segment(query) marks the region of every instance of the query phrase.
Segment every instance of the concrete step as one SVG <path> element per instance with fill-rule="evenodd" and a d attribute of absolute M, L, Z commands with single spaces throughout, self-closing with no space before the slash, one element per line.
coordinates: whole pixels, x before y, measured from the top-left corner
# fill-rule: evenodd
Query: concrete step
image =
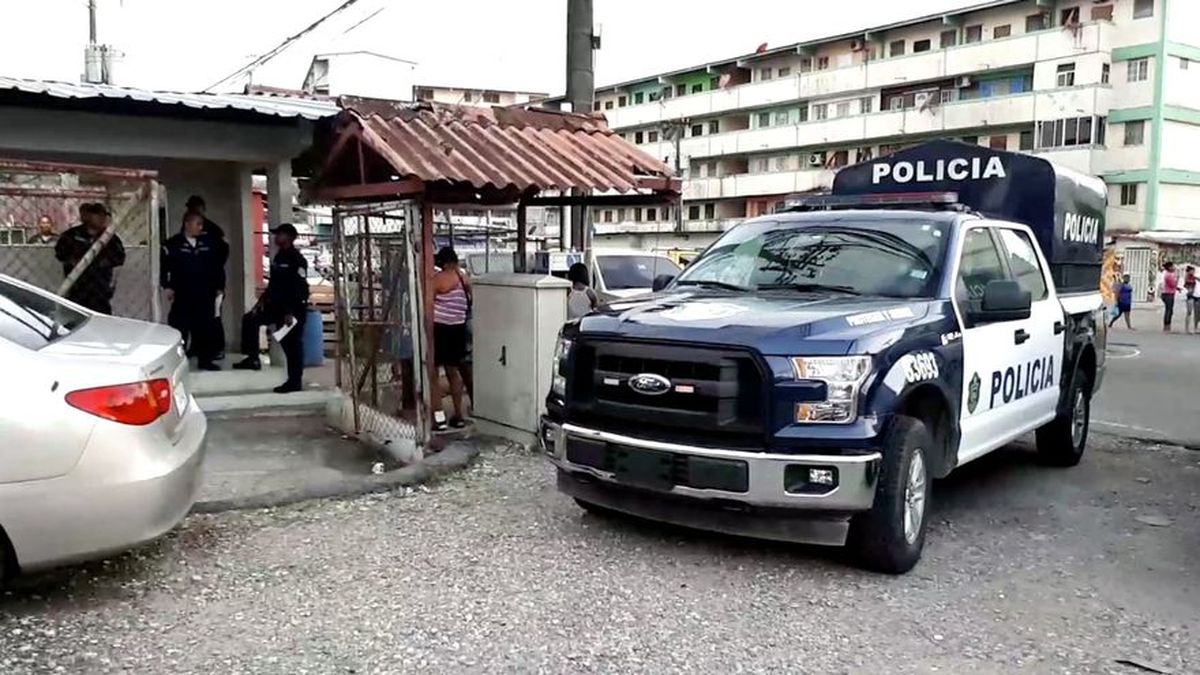
<path fill-rule="evenodd" d="M 285 394 L 277 394 L 271 391 L 228 394 L 204 395 L 196 395 L 196 400 L 201 409 L 208 414 L 276 411 L 304 414 L 311 412 L 323 412 L 329 402 L 338 398 L 341 394 L 334 389 L 316 387 L 302 391 Z"/>

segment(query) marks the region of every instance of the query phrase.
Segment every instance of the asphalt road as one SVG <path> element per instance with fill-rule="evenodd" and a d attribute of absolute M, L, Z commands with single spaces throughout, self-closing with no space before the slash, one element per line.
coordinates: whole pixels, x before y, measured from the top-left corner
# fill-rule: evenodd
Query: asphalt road
<path fill-rule="evenodd" d="M 424 492 L 191 517 L 180 531 L 137 553 L 27 579 L 0 595 L 0 672 L 343 673 L 406 672 L 761 672 L 970 673 L 1143 672 L 1117 662 L 1123 658 L 1175 673 L 1200 673 L 1200 453 L 1097 437 L 1082 466 L 1067 471 L 1042 468 L 1020 450 L 990 455 L 935 486 L 932 529 L 924 560 L 906 577 L 879 576 L 849 568 L 828 550 L 772 545 L 586 515 L 554 491 L 551 471 L 540 457 L 510 451 L 486 455 L 476 467 Z"/>
<path fill-rule="evenodd" d="M 1135 312 L 1135 332 L 1116 327 L 1109 335 L 1109 361 L 1104 383 L 1095 403 L 1093 418 L 1094 426 L 1100 431 L 1132 437 L 1178 443 L 1200 450 L 1200 335 L 1188 335 L 1181 332 L 1162 333 L 1160 312 L 1140 310 Z M 1182 330 L 1182 314 L 1176 318 L 1176 331 Z"/>

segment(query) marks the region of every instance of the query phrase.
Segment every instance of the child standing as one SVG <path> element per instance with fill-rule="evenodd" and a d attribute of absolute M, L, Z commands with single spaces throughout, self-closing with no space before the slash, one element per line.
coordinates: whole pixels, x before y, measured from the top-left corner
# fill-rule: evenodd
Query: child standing
<path fill-rule="evenodd" d="M 1133 290 L 1129 274 L 1123 274 L 1120 281 L 1114 284 L 1114 290 L 1117 300 L 1117 312 L 1110 321 L 1109 326 L 1111 328 L 1119 318 L 1124 317 L 1125 324 L 1129 330 L 1136 330 L 1132 327 L 1130 318 Z"/>

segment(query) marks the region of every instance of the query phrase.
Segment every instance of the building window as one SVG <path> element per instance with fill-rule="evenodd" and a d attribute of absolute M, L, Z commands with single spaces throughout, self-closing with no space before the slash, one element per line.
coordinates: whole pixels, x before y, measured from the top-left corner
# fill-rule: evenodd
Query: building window
<path fill-rule="evenodd" d="M 1075 62 L 1061 64 L 1057 66 L 1057 76 L 1056 83 L 1059 88 L 1075 86 Z"/>
<path fill-rule="evenodd" d="M 1102 64 L 1101 83 L 1106 85 L 1110 83 L 1111 64 L 1107 63 Z"/>
<path fill-rule="evenodd" d="M 658 213 L 658 209 L 655 207 L 651 207 L 646 210 L 646 220 L 652 222 L 657 220 Z"/>
<path fill-rule="evenodd" d="M 601 102 L 599 101 L 594 101 L 593 106 L 593 110 L 598 112 L 601 108 Z"/>
<path fill-rule="evenodd" d="M 640 104 L 644 103 L 644 92 L 636 92 L 633 96 L 633 104 Z"/>
<path fill-rule="evenodd" d="M 688 220 L 698 220 L 700 217 L 700 213 L 701 213 L 699 205 L 690 205 L 688 208 Z"/>
<path fill-rule="evenodd" d="M 668 86 L 662 89 L 661 94 L 661 99 L 666 100 L 673 98 L 674 91 L 672 87 Z"/>
<path fill-rule="evenodd" d="M 993 27 L 993 39 L 1000 39 L 1009 37 L 1011 34 L 1011 25 L 1008 24 Z"/>
<path fill-rule="evenodd" d="M 982 42 L 982 35 L 983 25 L 974 25 L 965 27 L 965 43 L 969 44 L 974 43 Z"/>
<path fill-rule="evenodd" d="M 635 144 L 642 144 L 644 141 L 644 134 L 641 130 L 634 133 L 634 140 Z"/>
<path fill-rule="evenodd" d="M 905 40 L 897 40 L 889 43 L 889 55 L 892 57 L 897 57 L 905 55 L 906 45 Z"/>
<path fill-rule="evenodd" d="M 1135 19 L 1147 18 L 1153 16 L 1154 10 L 1154 0 L 1134 0 L 1133 17 Z"/>
<path fill-rule="evenodd" d="M 896 111 L 903 110 L 904 106 L 904 100 L 902 96 L 894 96 L 889 99 L 889 110 Z"/>
<path fill-rule="evenodd" d="M 819 104 L 812 107 L 814 111 L 813 115 L 816 120 L 826 120 L 828 117 L 828 104 Z"/>
<path fill-rule="evenodd" d="M 773 69 L 768 67 L 769 68 L 761 68 L 759 71 L 759 81 L 765 81 L 773 79 Z"/>
<path fill-rule="evenodd" d="M 849 116 L 850 112 L 850 103 L 851 102 L 847 101 L 837 103 L 836 108 L 836 117 L 845 117 Z"/>
<path fill-rule="evenodd" d="M 704 87 L 703 83 L 694 83 L 691 87 L 691 93 L 694 94 L 702 93 L 704 91 Z"/>
<path fill-rule="evenodd" d="M 822 56 L 817 58 L 817 70 L 824 70 L 829 69 L 830 65 L 830 60 L 828 56 Z"/>
<path fill-rule="evenodd" d="M 1138 183 L 1121 184 L 1120 205 L 1123 206 L 1133 206 L 1137 204 L 1138 198 Z"/>
<path fill-rule="evenodd" d="M 765 158 L 757 158 L 752 161 L 751 166 L 752 173 L 766 173 L 769 169 L 769 161 Z"/>
<path fill-rule="evenodd" d="M 778 77 L 782 78 L 790 76 L 791 72 L 791 67 L 784 66 L 779 68 L 777 73 Z"/>
<path fill-rule="evenodd" d="M 720 88 L 720 76 L 715 76 L 710 78 L 709 83 L 709 90 L 715 90 Z"/>
<path fill-rule="evenodd" d="M 971 145 L 978 145 L 978 136 L 965 136 L 961 139 L 963 143 Z"/>
<path fill-rule="evenodd" d="M 603 222 L 608 223 L 613 222 L 613 215 L 614 215 L 612 210 L 603 210 Z"/>
<path fill-rule="evenodd" d="M 715 218 L 715 205 L 711 203 L 704 205 L 704 214 L 705 218 L 710 220 Z"/>
<path fill-rule="evenodd" d="M 661 97 L 661 92 L 657 91 L 653 91 L 655 92 L 650 92 L 647 96 L 648 101 L 653 102 L 659 101 Z"/>
<path fill-rule="evenodd" d="M 1140 146 L 1144 144 L 1145 130 L 1145 121 L 1133 121 L 1124 123 L 1124 146 Z"/>
<path fill-rule="evenodd" d="M 763 112 L 758 114 L 757 119 L 757 125 L 759 128 L 763 128 L 771 126 L 771 114 L 768 112 Z"/>
<path fill-rule="evenodd" d="M 809 108 L 806 104 L 802 104 L 798 111 L 798 123 L 804 123 L 809 121 Z"/>
<path fill-rule="evenodd" d="M 632 222 L 641 222 L 642 218 L 642 208 L 632 208 Z"/>
<path fill-rule="evenodd" d="M 1104 145 L 1106 117 L 1099 117 L 1087 116 L 1081 117 L 1039 122 L 1037 128 L 1037 148 L 1044 149 L 1081 145 Z"/>
<path fill-rule="evenodd" d="M 626 107 L 627 103 L 627 97 L 623 95 L 618 97 L 618 107 Z"/>
<path fill-rule="evenodd" d="M 949 103 L 954 101 L 956 94 L 956 90 L 952 89 L 944 89 L 939 92 L 939 101 L 942 103 Z"/>
<path fill-rule="evenodd" d="M 651 143 L 655 143 L 659 141 L 659 132 L 655 130 L 647 132 L 647 142 Z"/>
<path fill-rule="evenodd" d="M 812 70 L 812 58 L 802 58 L 800 62 L 800 73 L 809 72 Z"/>
<path fill-rule="evenodd" d="M 913 53 L 920 53 L 930 51 L 932 48 L 931 39 L 924 39 L 922 40 L 918 40 L 913 43 Z"/>
<path fill-rule="evenodd" d="M 1034 132 L 1031 130 L 1028 130 L 1020 132 L 1019 145 L 1019 150 L 1024 151 L 1030 151 L 1034 149 Z"/>
<path fill-rule="evenodd" d="M 618 208 L 616 212 L 616 222 L 626 222 L 626 208 Z"/>
<path fill-rule="evenodd" d="M 495 92 L 483 92 L 482 98 L 485 103 L 489 103 L 498 104 L 500 100 L 499 94 Z"/>
<path fill-rule="evenodd" d="M 790 120 L 790 116 L 788 111 L 784 110 L 775 112 L 774 119 L 775 125 L 785 125 L 789 124 Z"/>
<path fill-rule="evenodd" d="M 690 129 L 692 137 L 702 136 L 704 132 L 704 124 L 693 124 Z"/>
<path fill-rule="evenodd" d="M 860 99 L 860 110 L 862 114 L 868 114 L 873 112 L 873 97 L 864 97 Z"/>
<path fill-rule="evenodd" d="M 944 49 L 956 46 L 958 38 L 958 34 L 956 30 L 951 29 L 940 32 L 939 45 L 941 49 Z"/>
<path fill-rule="evenodd" d="M 720 129 L 720 125 L 719 120 L 711 120 L 708 124 L 708 134 L 714 134 L 719 133 Z"/>
<path fill-rule="evenodd" d="M 1149 57 L 1129 61 L 1127 65 L 1127 82 L 1135 82 L 1145 81 L 1148 79 Z"/>
<path fill-rule="evenodd" d="M 605 110 L 609 110 L 613 109 L 614 105 L 614 103 L 611 99 L 604 102 L 604 108 Z"/>
<path fill-rule="evenodd" d="M 781 172 L 787 170 L 787 157 L 781 156 L 773 158 L 772 163 L 772 169 L 777 172 Z"/>
<path fill-rule="evenodd" d="M 1025 22 L 1025 32 L 1029 33 L 1030 32 L 1040 31 L 1047 28 L 1047 15 L 1042 13 L 1027 16 Z"/>
<path fill-rule="evenodd" d="M 687 84 L 677 84 L 676 87 L 676 96 L 683 96 L 687 95 Z"/>
<path fill-rule="evenodd" d="M 1065 26 L 1077 26 L 1080 22 L 1080 7 L 1070 7 L 1062 10 L 1060 14 L 1060 25 Z"/>

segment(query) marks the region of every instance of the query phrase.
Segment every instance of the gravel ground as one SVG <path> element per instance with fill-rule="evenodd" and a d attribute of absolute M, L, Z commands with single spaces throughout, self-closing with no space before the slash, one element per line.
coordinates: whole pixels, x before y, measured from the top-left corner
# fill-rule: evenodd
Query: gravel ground
<path fill-rule="evenodd" d="M 472 469 L 428 490 L 267 510 L 196 516 L 160 543 L 119 558 L 21 580 L 0 596 L 0 671 L 228 673 L 501 672 L 931 672 L 954 673 L 1143 672 L 1117 662 L 1127 659 L 1181 674 L 1200 669 L 1200 453 L 1098 438 L 1083 465 L 1069 472 L 1040 468 L 1024 452 L 1000 452 L 935 485 L 932 530 L 924 561 L 910 575 L 889 578 L 854 570 L 826 550 L 764 544 L 587 515 L 554 491 L 552 472 L 540 458 L 511 450 L 487 455 Z"/>

